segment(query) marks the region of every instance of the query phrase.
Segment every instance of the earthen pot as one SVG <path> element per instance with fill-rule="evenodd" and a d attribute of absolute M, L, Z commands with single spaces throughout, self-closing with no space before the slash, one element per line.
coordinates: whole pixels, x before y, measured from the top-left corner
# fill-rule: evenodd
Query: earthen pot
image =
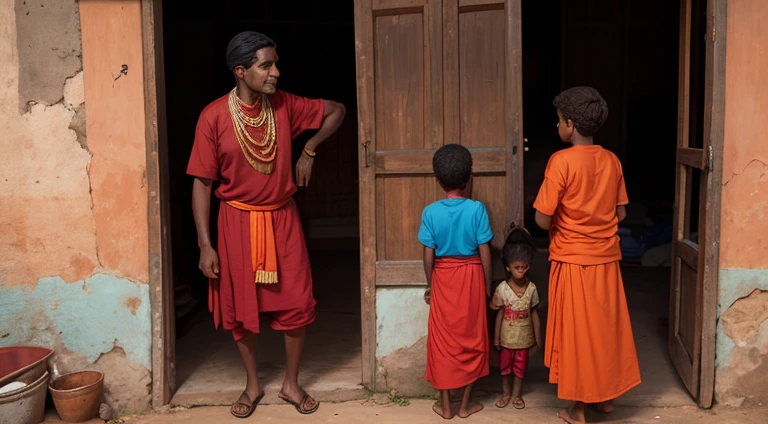
<path fill-rule="evenodd" d="M 60 376 L 51 383 L 49 387 L 57 412 L 63 421 L 74 423 L 83 422 L 98 417 L 99 409 L 103 395 L 103 373 L 96 371 L 81 371 Z"/>

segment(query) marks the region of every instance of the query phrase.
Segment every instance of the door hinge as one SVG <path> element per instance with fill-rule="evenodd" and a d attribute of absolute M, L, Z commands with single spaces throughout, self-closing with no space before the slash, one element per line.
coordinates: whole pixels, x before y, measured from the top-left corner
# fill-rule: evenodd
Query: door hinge
<path fill-rule="evenodd" d="M 710 144 L 710 146 L 708 146 L 707 170 L 712 172 L 713 167 L 714 155 L 713 148 Z"/>
<path fill-rule="evenodd" d="M 712 28 L 712 42 L 714 43 L 716 40 L 716 28 L 714 25 Z"/>

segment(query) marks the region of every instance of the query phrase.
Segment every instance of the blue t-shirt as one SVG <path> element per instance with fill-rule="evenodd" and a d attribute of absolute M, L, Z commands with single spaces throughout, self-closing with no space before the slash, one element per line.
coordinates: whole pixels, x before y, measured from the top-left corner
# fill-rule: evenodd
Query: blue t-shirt
<path fill-rule="evenodd" d="M 463 198 L 449 198 L 432 203 L 424 209 L 418 237 L 419 241 L 425 246 L 436 250 L 436 257 L 456 256 L 461 257 L 477 256 L 478 252 L 478 246 L 489 242 L 493 237 L 486 209 L 481 202 Z"/>

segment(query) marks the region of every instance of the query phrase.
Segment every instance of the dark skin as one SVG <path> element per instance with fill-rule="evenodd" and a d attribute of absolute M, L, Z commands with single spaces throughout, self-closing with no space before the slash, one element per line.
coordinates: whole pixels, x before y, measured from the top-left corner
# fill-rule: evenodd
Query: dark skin
<path fill-rule="evenodd" d="M 237 81 L 237 96 L 245 103 L 251 105 L 255 103 L 261 94 L 272 95 L 277 91 L 277 81 L 280 75 L 277 67 L 278 57 L 275 47 L 267 47 L 257 51 L 255 55 L 256 60 L 249 68 L 239 65 L 233 71 Z M 196 178 L 193 183 L 192 208 L 198 235 L 198 243 L 200 250 L 199 268 L 206 277 L 213 279 L 218 278 L 220 269 L 218 255 L 211 243 L 209 229 L 212 180 Z M 287 368 L 281 391 L 284 395 L 296 402 L 303 401 L 305 393 L 298 383 L 298 373 L 307 328 L 284 331 Z M 256 352 L 256 335 L 251 334 L 236 342 L 247 374 L 246 390 L 239 400 L 249 404 L 263 392 L 258 379 Z M 342 104 L 324 99 L 324 108 L 323 123 L 315 135 L 306 143 L 305 148 L 310 151 L 315 151 L 317 147 L 340 127 L 346 112 Z M 296 184 L 302 188 L 310 183 L 314 158 L 303 152 L 295 168 Z M 239 414 L 244 414 L 248 408 L 237 403 L 232 409 Z M 312 409 L 317 403 L 310 396 L 303 406 L 307 409 Z"/>
<path fill-rule="evenodd" d="M 583 136 L 576 128 L 572 120 L 565 118 L 558 108 L 558 132 L 560 137 L 563 142 L 570 143 L 576 146 L 589 146 L 595 144 L 592 136 Z M 558 416 L 564 421 L 570 423 L 585 423 L 585 403 L 576 401 L 569 410 L 563 410 L 558 412 Z M 536 210 L 535 217 L 535 221 L 539 227 L 545 230 L 549 230 L 552 226 L 552 216 L 546 215 Z M 590 405 L 602 413 L 610 413 L 613 409 L 612 400 Z M 619 222 L 622 222 L 626 217 L 626 209 L 624 205 L 616 207 L 616 214 Z"/>
<path fill-rule="evenodd" d="M 505 283 L 520 297 L 524 295 L 530 283 L 526 274 L 530 269 L 530 263 L 517 260 L 506 265 L 506 269 L 510 276 Z M 500 399 L 496 401 L 496 406 L 501 407 L 505 407 L 513 398 L 518 407 L 524 406 L 520 394 L 522 383 L 522 379 L 516 376 L 512 379 L 513 375 L 504 375 L 502 378 L 502 395 Z M 495 323 L 494 341 L 494 345 L 499 351 L 501 348 L 501 341 L 500 336 L 504 312 L 503 308 L 496 305 L 491 300 L 490 305 L 491 309 L 498 310 Z M 540 317 L 537 307 L 533 307 L 530 312 L 534 332 L 534 336 L 537 348 L 541 348 L 542 343 Z"/>
<path fill-rule="evenodd" d="M 466 418 L 484 409 L 481 403 L 471 401 L 472 383 L 463 388 L 463 394 L 457 410 L 452 404 L 450 394 L 450 390 L 440 390 L 439 399 L 433 406 L 433 410 L 439 415 L 446 419 L 450 419 L 457 415 L 461 418 Z M 484 273 L 486 296 L 490 296 L 492 270 L 491 253 L 490 245 L 487 243 L 478 246 L 478 250 Z M 435 249 L 424 246 L 424 255 L 423 260 L 425 273 L 428 284 L 431 286 L 432 277 L 435 261 Z M 469 181 L 464 187 L 457 189 L 446 188 L 441 181 L 437 181 L 445 191 L 447 196 L 455 197 L 456 196 L 469 198 L 471 191 L 472 181 L 471 176 Z M 429 288 L 424 296 L 425 303 L 429 304 L 431 299 Z"/>

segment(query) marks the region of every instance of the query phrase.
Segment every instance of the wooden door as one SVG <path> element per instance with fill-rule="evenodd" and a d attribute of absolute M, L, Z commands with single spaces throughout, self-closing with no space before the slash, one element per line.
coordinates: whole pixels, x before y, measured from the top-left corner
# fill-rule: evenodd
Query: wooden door
<path fill-rule="evenodd" d="M 363 383 L 370 388 L 375 388 L 375 338 L 376 330 L 375 297 L 377 287 L 426 285 L 422 263 L 422 248 L 417 239 L 422 208 L 444 196 L 432 174 L 431 159 L 436 149 L 447 143 L 460 143 L 471 149 L 474 159 L 473 197 L 486 202 L 497 243 L 502 240 L 507 222 L 522 219 L 522 180 L 520 0 L 360 0 L 355 2 L 355 23 L 358 89 L 362 324 L 363 346 Z"/>
<path fill-rule="evenodd" d="M 669 353 L 683 382 L 693 397 L 704 407 L 710 407 L 713 401 L 719 233 L 720 182 L 722 178 L 722 159 L 725 53 L 725 2 L 721 0 L 681 0 L 678 137 L 672 273 L 670 304 Z"/>

